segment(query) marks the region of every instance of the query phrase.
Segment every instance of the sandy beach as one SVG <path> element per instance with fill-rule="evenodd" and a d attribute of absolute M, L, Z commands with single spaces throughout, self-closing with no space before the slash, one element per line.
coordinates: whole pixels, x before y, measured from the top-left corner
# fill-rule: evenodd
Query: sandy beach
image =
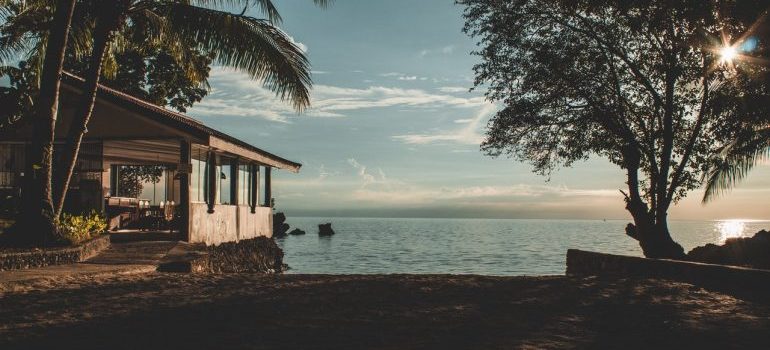
<path fill-rule="evenodd" d="M 770 348 L 770 304 L 744 300 L 681 283 L 657 280 L 574 278 L 561 276 L 543 277 L 494 277 L 463 275 L 292 275 L 266 276 L 250 274 L 200 275 L 152 273 L 122 276 L 95 276 L 0 285 L 0 348 L 35 348 L 52 345 L 58 348 L 163 348 L 348 349 L 363 348 L 388 349 L 437 348 L 467 349 L 558 348 Z"/>

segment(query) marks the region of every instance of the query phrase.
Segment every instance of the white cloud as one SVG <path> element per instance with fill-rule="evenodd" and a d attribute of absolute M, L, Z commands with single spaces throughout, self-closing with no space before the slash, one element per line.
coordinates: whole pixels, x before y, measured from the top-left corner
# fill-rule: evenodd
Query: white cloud
<path fill-rule="evenodd" d="M 390 72 L 386 73 L 383 73 L 379 75 L 383 77 L 388 77 L 397 78 L 397 80 L 404 81 L 414 81 L 419 80 L 424 81 L 429 79 L 426 77 L 421 77 L 413 75 L 409 75 L 404 73 L 394 72 Z"/>
<path fill-rule="evenodd" d="M 394 87 L 374 86 L 363 88 L 352 88 L 324 85 L 315 85 L 311 93 L 311 107 L 302 115 L 312 117 L 344 117 L 352 111 L 375 108 L 402 107 L 427 109 L 445 107 L 476 108 L 485 105 L 484 97 L 478 96 L 454 96 L 450 94 L 433 93 L 420 89 L 407 89 Z M 277 98 L 274 93 L 264 88 L 260 82 L 252 80 L 248 75 L 222 67 L 213 67 L 209 79 L 212 89 L 210 94 L 190 110 L 190 115 L 199 115 L 229 117 L 250 117 L 285 123 L 290 121 L 290 117 L 298 115 L 290 104 Z M 389 76 L 402 76 L 402 73 L 383 73 Z"/>
<path fill-rule="evenodd" d="M 464 87 L 454 86 L 447 86 L 443 87 L 440 87 L 437 89 L 441 92 L 448 93 L 459 93 L 468 92 L 469 89 Z"/>
<path fill-rule="evenodd" d="M 347 161 L 353 168 L 357 170 L 357 174 L 362 181 L 361 189 L 365 187 L 372 184 L 386 184 L 388 180 L 385 174 L 382 169 L 378 168 L 376 175 L 373 175 L 367 171 L 367 167 L 361 164 L 354 158 L 349 158 Z"/>
<path fill-rule="evenodd" d="M 436 49 L 424 49 L 420 51 L 419 50 L 418 57 L 423 58 L 429 55 L 435 54 L 439 54 L 448 55 L 453 53 L 456 47 L 455 45 L 449 45 Z"/>
<path fill-rule="evenodd" d="M 594 198 L 607 198 L 612 199 L 620 195 L 617 190 L 602 189 L 596 190 L 570 189 L 565 186 L 550 186 L 521 184 L 505 186 L 474 186 L 444 187 L 433 189 L 404 184 L 386 189 L 362 188 L 352 192 L 351 199 L 356 201 L 380 204 L 411 205 L 442 204 L 447 201 L 462 201 L 468 203 L 492 203 L 499 200 L 504 203 L 534 201 L 540 202 L 546 199 L 557 202 L 567 199 Z"/>
<path fill-rule="evenodd" d="M 440 131 L 430 134 L 418 134 L 398 135 L 392 137 L 395 139 L 401 141 L 407 144 L 427 144 L 439 142 L 448 142 L 464 144 L 481 144 L 483 137 L 479 130 L 483 120 L 491 116 L 496 110 L 496 105 L 489 103 L 485 103 L 472 119 L 460 119 L 454 122 L 466 124 L 463 128 L 450 131 Z"/>
<path fill-rule="evenodd" d="M 301 42 L 295 40 L 294 37 L 293 37 L 289 35 L 284 32 L 284 34 L 288 37 L 290 41 L 298 47 L 303 53 L 307 53 L 308 51 L 308 46 L 305 44 Z"/>

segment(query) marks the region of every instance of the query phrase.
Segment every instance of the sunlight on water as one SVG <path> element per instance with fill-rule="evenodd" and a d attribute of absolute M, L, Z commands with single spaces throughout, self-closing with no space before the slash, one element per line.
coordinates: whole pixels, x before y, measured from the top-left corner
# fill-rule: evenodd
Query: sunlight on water
<path fill-rule="evenodd" d="M 275 240 L 285 252 L 284 260 L 291 268 L 288 273 L 469 273 L 493 275 L 527 275 L 564 274 L 566 251 L 572 248 L 615 254 L 642 256 L 642 252 L 637 242 L 625 235 L 626 220 L 554 220 L 500 219 L 431 219 L 290 217 L 287 222 L 293 227 L 306 231 L 307 235 L 291 236 Z M 713 221 L 670 221 L 670 229 L 673 237 L 687 251 L 708 243 L 720 244 L 732 237 L 753 236 L 758 230 L 770 228 L 770 221 L 736 219 Z M 319 237 L 317 224 L 331 222 L 337 234 L 332 237 Z"/>
<path fill-rule="evenodd" d="M 722 244 L 728 239 L 733 238 L 745 237 L 749 234 L 746 231 L 746 221 L 738 219 L 733 219 L 729 220 L 724 220 L 715 222 L 716 230 L 720 233 L 720 238 L 719 243 Z"/>

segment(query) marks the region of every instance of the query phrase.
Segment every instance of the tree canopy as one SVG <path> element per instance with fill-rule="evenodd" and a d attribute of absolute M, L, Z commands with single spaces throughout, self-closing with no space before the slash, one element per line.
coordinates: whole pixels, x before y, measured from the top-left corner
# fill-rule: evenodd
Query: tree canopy
<path fill-rule="evenodd" d="M 622 191 L 634 222 L 626 232 L 638 240 L 647 256 L 681 257 L 683 251 L 670 237 L 667 226 L 667 212 L 670 206 L 701 184 L 703 174 L 715 160 L 720 149 L 737 135 L 767 120 L 770 103 L 766 84 L 767 66 L 757 62 L 756 56 L 762 47 L 744 50 L 744 42 L 757 39 L 752 33 L 763 14 L 756 11 L 759 2 L 743 1 L 714 2 L 650 0 L 628 1 L 594 0 L 459 0 L 465 7 L 465 32 L 478 40 L 481 62 L 474 67 L 476 88 L 487 88 L 486 97 L 505 106 L 490 121 L 482 150 L 490 156 L 506 155 L 532 164 L 536 173 L 547 174 L 560 167 L 598 155 L 627 170 L 628 188 Z M 720 54 L 725 47 L 734 48 L 738 54 L 735 60 L 725 60 Z"/>

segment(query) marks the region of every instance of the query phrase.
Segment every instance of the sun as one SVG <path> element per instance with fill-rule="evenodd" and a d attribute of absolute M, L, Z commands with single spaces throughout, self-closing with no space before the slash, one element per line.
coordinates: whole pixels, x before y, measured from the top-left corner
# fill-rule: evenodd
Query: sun
<path fill-rule="evenodd" d="M 721 58 L 721 62 L 724 63 L 730 64 L 735 60 L 738 55 L 738 52 L 736 48 L 732 46 L 725 46 L 719 50 L 719 53 Z"/>

